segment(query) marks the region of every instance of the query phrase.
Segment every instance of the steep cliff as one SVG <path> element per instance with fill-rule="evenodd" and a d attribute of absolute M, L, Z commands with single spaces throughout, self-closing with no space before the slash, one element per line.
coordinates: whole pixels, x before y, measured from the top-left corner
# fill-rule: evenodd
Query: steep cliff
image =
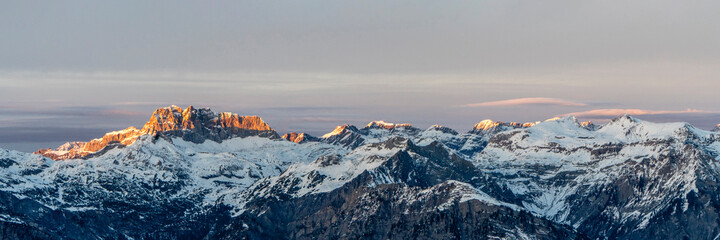
<path fill-rule="evenodd" d="M 56 160 L 82 158 L 100 151 L 109 146 L 126 146 L 135 142 L 140 135 L 154 135 L 158 134 L 181 137 L 186 140 L 198 143 L 208 140 L 219 141 L 233 137 L 261 136 L 275 138 L 280 137 L 259 116 L 241 116 L 227 112 L 216 114 L 208 108 L 195 109 L 192 105 L 183 110 L 175 105 L 156 109 L 150 118 L 140 130 L 130 127 L 124 130 L 116 131 L 105 134 L 102 138 L 94 139 L 88 142 L 73 142 L 65 144 L 56 149 L 42 149 L 34 152 Z"/>

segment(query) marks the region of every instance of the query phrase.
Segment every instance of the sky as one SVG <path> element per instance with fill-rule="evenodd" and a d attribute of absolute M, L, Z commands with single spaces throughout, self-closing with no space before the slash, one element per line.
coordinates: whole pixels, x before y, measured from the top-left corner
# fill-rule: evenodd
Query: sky
<path fill-rule="evenodd" d="M 309 1 L 0 1 L 0 147 L 25 151 L 54 147 L 66 141 L 85 141 L 102 136 L 106 132 L 144 124 L 156 108 L 172 105 L 204 107 L 246 115 L 258 115 L 281 133 L 295 131 L 321 135 L 344 123 L 364 125 L 373 120 L 408 123 L 424 128 L 437 123 L 464 132 L 481 120 L 532 122 L 570 114 L 600 123 L 626 113 L 645 120 L 660 122 L 683 121 L 708 130 L 720 122 L 720 14 L 720 1 L 554 1 L 373 1 Z"/>

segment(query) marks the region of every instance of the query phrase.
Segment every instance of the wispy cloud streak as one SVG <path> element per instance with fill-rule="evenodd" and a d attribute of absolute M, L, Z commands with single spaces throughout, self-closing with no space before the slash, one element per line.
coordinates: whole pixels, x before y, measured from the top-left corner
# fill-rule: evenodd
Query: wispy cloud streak
<path fill-rule="evenodd" d="M 567 106 L 571 106 L 575 107 L 580 106 L 587 106 L 587 104 L 578 102 L 571 101 L 563 99 L 555 98 L 549 98 L 540 97 L 536 98 L 520 98 L 497 101 L 494 101 L 475 103 L 463 105 L 465 107 L 497 107 L 510 106 L 533 105 L 546 105 Z"/>

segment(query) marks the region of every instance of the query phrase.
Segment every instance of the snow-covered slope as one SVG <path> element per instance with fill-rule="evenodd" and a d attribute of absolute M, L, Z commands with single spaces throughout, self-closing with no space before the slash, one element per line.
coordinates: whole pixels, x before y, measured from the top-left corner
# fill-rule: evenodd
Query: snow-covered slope
<path fill-rule="evenodd" d="M 343 154 L 348 151 L 340 147 L 321 143 L 305 144 L 301 145 L 280 139 L 272 139 L 260 137 L 232 138 L 221 142 L 207 141 L 197 144 L 178 137 L 144 135 L 129 146 L 106 149 L 103 154 L 92 158 L 57 161 L 39 155 L 0 150 L 0 193 L 9 194 L 20 200 L 30 200 L 46 211 L 56 211 L 58 216 L 90 215 L 112 223 L 87 235 L 76 232 L 59 233 L 65 226 L 58 226 L 57 230 L 46 232 L 47 234 L 75 238 L 115 238 L 119 236 L 137 238 L 163 238 L 167 234 L 178 237 L 184 234 L 191 234 L 189 238 L 196 238 L 194 233 L 186 233 L 169 223 L 187 221 L 183 226 L 190 227 L 215 208 L 223 196 L 243 190 L 260 179 L 279 174 L 293 163 L 311 162 L 321 156 Z M 0 221 L 6 220 L 23 225 L 38 225 L 37 221 L 45 222 L 44 218 L 37 219 L 32 212 L 16 212 L 12 208 L 6 212 L 0 211 Z M 129 222 L 115 217 L 134 219 Z"/>
<path fill-rule="evenodd" d="M 581 122 L 570 116 L 529 124 L 504 123 L 484 121 L 465 134 L 436 124 L 424 130 L 408 125 L 375 121 L 362 128 L 344 124 L 320 138 L 289 133 L 283 138 L 257 119 L 243 124 L 237 115 L 227 114 L 215 119 L 209 110 L 167 110 L 171 115 L 156 113 L 152 126 L 170 128 L 135 136 L 132 142 L 101 141 L 105 146 L 79 159 L 56 161 L 41 155 L 0 150 L 0 237 L 10 239 L 26 235 L 38 238 L 232 239 L 243 238 L 403 238 L 607 239 L 712 238 L 720 233 L 720 133 L 701 130 L 686 123 L 653 123 L 624 115 L 600 127 Z M 77 141 L 52 150 L 57 154 L 87 145 Z"/>
<path fill-rule="evenodd" d="M 697 196 L 703 194 L 698 189 L 698 181 L 706 178 L 715 183 L 720 175 L 717 156 L 720 150 L 718 143 L 719 135 L 697 129 L 685 123 L 671 123 L 661 124 L 646 122 L 624 115 L 594 131 L 586 129 L 572 117 L 543 122 L 531 128 L 500 133 L 494 136 L 484 150 L 473 158 L 475 165 L 485 173 L 491 176 L 513 194 L 518 203 L 531 212 L 563 224 L 569 224 L 579 230 L 591 232 L 590 237 L 611 238 L 639 233 L 651 233 L 656 229 L 648 230 L 654 224 L 667 224 L 668 218 L 692 219 L 696 213 L 687 212 L 691 204 L 709 204 L 715 200 L 707 199 L 697 203 Z M 710 234 L 718 230 L 704 229 L 692 234 Z"/>
<path fill-rule="evenodd" d="M 3 150 L 0 155 L 10 166 L 0 169 L 4 186 L 0 190 L 16 193 L 20 195 L 39 192 L 54 193 L 42 196 L 41 202 L 52 208 L 95 209 L 102 199 L 87 199 L 86 196 L 97 196 L 102 198 L 114 195 L 124 198 L 131 197 L 135 188 L 118 188 L 119 183 L 141 186 L 155 196 L 163 199 L 193 195 L 200 195 L 204 197 L 204 203 L 213 204 L 224 192 L 243 190 L 258 180 L 266 177 L 278 175 L 291 164 L 311 162 L 321 156 L 344 154 L 347 150 L 336 146 L 320 143 L 307 144 L 302 146 L 288 141 L 258 137 L 234 138 L 220 142 L 208 141 L 198 144 L 175 137 L 153 139 L 150 135 L 146 135 L 127 147 L 107 150 L 104 154 L 90 159 L 78 159 L 55 161 L 36 155 Z M 113 184 L 108 188 L 104 184 Z"/>

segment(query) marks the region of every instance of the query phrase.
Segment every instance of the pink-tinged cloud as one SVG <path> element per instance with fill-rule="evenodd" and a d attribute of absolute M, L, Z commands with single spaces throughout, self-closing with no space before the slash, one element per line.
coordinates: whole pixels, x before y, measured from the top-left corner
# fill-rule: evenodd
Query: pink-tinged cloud
<path fill-rule="evenodd" d="M 597 109 L 589 111 L 575 112 L 561 115 L 559 116 L 563 116 L 572 115 L 577 117 L 592 118 L 611 118 L 626 114 L 635 116 L 650 115 L 667 115 L 690 114 L 706 114 L 717 113 L 719 112 L 705 111 L 706 110 L 689 109 L 677 111 L 669 110 L 656 110 L 634 109 Z"/>
<path fill-rule="evenodd" d="M 556 98 L 518 98 L 512 99 L 499 101 L 495 101 L 476 103 L 463 105 L 466 107 L 491 107 L 510 106 L 533 105 L 546 105 L 569 106 L 586 106 L 587 104 Z"/>

